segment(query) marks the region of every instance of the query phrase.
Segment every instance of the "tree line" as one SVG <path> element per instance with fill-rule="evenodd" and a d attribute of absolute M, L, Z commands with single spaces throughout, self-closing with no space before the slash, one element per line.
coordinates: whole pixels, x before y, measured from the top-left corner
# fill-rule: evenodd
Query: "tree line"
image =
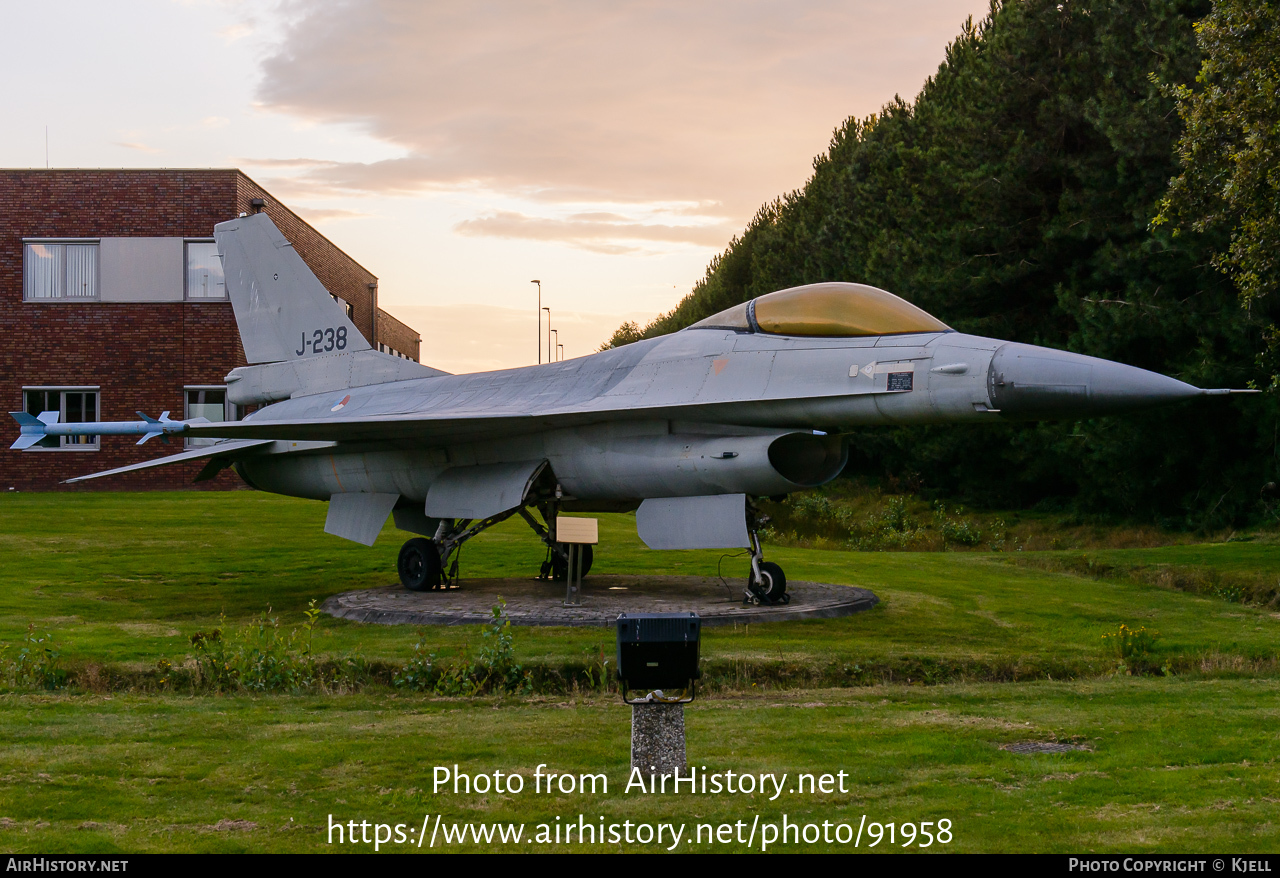
<path fill-rule="evenodd" d="M 837 130 L 806 185 L 763 206 L 678 305 L 646 327 L 624 324 L 610 346 L 673 332 L 725 308 L 778 289 L 830 279 L 873 284 L 916 303 L 959 331 L 1077 351 L 1155 370 L 1203 387 L 1271 387 L 1274 358 L 1280 162 L 1276 77 L 1277 5 L 1242 0 L 1004 0 L 981 23 L 968 22 L 914 102 L 897 98 L 871 117 L 847 119 Z M 1183 527 L 1215 527 L 1272 517 L 1280 434 L 1280 408 L 1270 394 L 1202 400 L 1141 414 L 1080 422 L 864 429 L 852 437 L 850 472 L 985 506 L 1068 508 Z"/>

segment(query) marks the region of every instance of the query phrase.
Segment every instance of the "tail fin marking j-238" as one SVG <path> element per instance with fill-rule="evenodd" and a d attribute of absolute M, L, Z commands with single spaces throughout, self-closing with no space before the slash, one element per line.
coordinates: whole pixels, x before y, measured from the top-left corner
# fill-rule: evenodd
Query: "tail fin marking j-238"
<path fill-rule="evenodd" d="M 253 364 L 297 360 L 334 353 L 368 350 L 372 347 L 266 214 L 258 213 L 218 224 L 213 231 L 222 257 L 226 283 L 248 363 Z"/>

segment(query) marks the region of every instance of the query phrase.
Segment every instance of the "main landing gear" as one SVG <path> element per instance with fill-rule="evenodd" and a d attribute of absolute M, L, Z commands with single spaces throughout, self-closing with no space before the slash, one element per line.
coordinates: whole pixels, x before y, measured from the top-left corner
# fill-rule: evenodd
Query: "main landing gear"
<path fill-rule="evenodd" d="M 402 547 L 399 554 L 397 566 L 400 579 L 405 588 L 412 591 L 420 591 L 439 588 L 442 580 L 442 559 L 438 548 L 433 540 L 419 537 L 408 540 Z"/>
<path fill-rule="evenodd" d="M 750 545 L 751 570 L 748 576 L 743 604 L 767 605 L 786 604 L 790 603 L 790 596 L 786 590 L 787 584 L 784 572 L 778 564 L 764 561 L 758 531 L 769 519 L 748 502 L 747 510 Z"/>
<path fill-rule="evenodd" d="M 547 525 L 538 521 L 524 505 L 506 511 L 482 520 L 446 519 L 441 521 L 433 538 L 418 537 L 409 540 L 401 547 L 397 567 L 401 582 L 409 591 L 420 591 L 455 588 L 459 587 L 459 560 L 462 544 L 487 529 L 515 515 L 521 515 L 547 547 L 547 556 L 540 569 L 539 579 L 565 581 L 568 575 L 569 559 L 567 547 L 554 539 L 554 529 L 559 503 L 552 499 L 536 505 Z M 582 546 L 582 573 L 584 577 L 590 570 L 593 558 L 592 546 Z"/>

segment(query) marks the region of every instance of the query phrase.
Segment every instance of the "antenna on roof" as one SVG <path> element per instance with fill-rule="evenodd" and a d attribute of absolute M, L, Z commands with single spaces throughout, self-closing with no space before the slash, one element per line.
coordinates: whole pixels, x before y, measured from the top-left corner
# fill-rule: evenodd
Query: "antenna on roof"
<path fill-rule="evenodd" d="M 46 164 L 46 169 L 49 169 L 49 158 L 48 135 L 48 126 L 46 123 L 45 130 Z"/>

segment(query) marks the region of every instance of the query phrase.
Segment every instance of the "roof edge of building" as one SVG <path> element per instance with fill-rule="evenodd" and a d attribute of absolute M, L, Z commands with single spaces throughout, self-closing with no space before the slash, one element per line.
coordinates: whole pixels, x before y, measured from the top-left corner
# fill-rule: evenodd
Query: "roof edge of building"
<path fill-rule="evenodd" d="M 42 168 L 34 167 L 0 167 L 0 173 L 11 172 L 21 172 L 25 173 L 34 172 L 43 173 L 76 172 L 80 173 L 109 172 L 113 173 L 126 172 L 152 173 L 165 172 L 206 172 L 243 173 L 240 169 L 225 167 L 175 167 L 153 168 L 118 167 L 99 167 L 95 168 L 63 167 Z"/>
<path fill-rule="evenodd" d="M 276 206 L 286 211 L 345 256 L 356 266 L 373 278 L 375 282 L 379 280 L 378 275 L 356 260 L 344 249 L 318 230 L 315 226 L 271 193 L 263 186 L 239 168 L 233 170 L 235 174 L 271 198 Z"/>
<path fill-rule="evenodd" d="M 344 249 L 318 230 L 315 226 L 270 192 L 241 168 L 231 167 L 101 167 L 94 168 L 64 167 L 39 168 L 35 167 L 0 167 L 0 174 L 9 173 L 38 173 L 43 174 L 66 173 L 153 173 L 219 173 L 236 175 L 271 197 L 276 206 L 285 210 L 340 252 L 371 277 L 378 281 L 378 275 L 356 260 Z"/>

